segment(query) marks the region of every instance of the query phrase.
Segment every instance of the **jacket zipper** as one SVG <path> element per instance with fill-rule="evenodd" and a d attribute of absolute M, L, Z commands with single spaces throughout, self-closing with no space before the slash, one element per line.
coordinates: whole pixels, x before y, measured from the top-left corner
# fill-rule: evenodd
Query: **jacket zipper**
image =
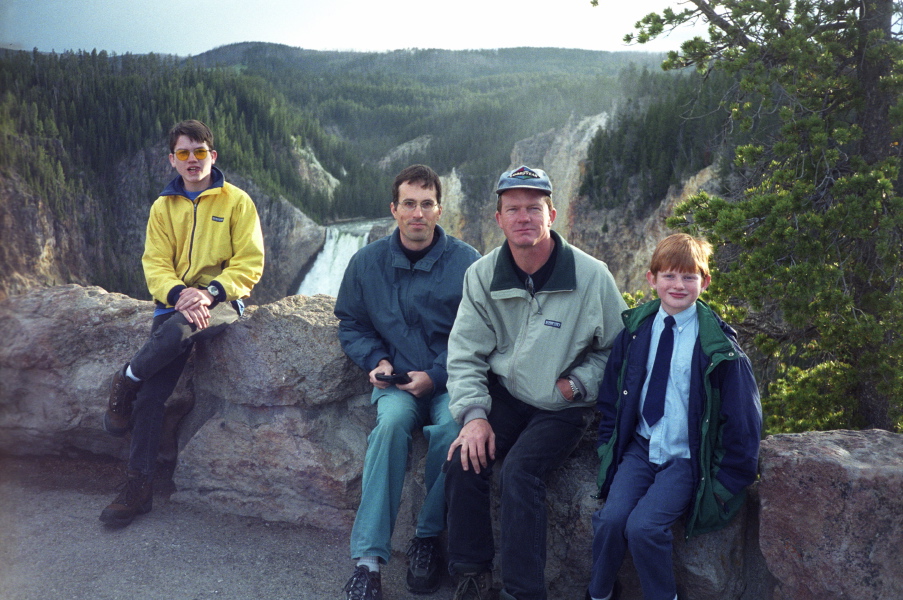
<path fill-rule="evenodd" d="M 193 245 L 196 229 L 199 198 L 192 202 L 193 206 L 193 220 L 191 233 L 189 242 L 189 249 L 188 266 L 182 276 L 183 284 L 187 276 L 191 269 L 193 252 Z"/>

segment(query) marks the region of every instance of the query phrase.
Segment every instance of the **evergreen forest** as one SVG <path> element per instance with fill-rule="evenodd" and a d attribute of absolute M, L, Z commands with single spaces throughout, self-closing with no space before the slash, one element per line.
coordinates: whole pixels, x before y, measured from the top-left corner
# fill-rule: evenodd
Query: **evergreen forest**
<path fill-rule="evenodd" d="M 597 208 L 610 209 L 635 201 L 641 215 L 658 206 L 671 186 L 678 185 L 707 166 L 718 165 L 721 181 L 730 181 L 734 173 L 731 154 L 737 146 L 754 137 L 767 135 L 774 127 L 773 118 L 762 118 L 750 132 L 731 129 L 729 101 L 737 88 L 737 79 L 720 71 L 703 74 L 693 70 L 684 70 L 678 74 L 629 65 L 619 74 L 619 86 L 625 99 L 615 107 L 611 126 L 597 132 L 590 145 L 580 192 Z"/>

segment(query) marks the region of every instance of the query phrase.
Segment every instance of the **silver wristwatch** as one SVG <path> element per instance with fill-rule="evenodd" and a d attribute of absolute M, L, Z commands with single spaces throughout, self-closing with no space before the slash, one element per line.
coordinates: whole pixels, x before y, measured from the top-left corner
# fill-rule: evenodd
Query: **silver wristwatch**
<path fill-rule="evenodd" d="M 572 401 L 578 401 L 581 399 L 582 395 L 579 388 L 575 382 L 571 377 L 567 377 L 567 380 L 570 386 L 572 393 Z"/>

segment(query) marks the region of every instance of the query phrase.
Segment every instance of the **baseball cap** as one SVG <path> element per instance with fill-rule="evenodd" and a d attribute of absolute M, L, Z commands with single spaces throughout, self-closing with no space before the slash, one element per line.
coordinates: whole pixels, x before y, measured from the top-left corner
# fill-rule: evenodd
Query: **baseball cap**
<path fill-rule="evenodd" d="M 498 181 L 496 193 L 499 195 L 505 191 L 518 188 L 527 188 L 540 190 L 551 196 L 552 192 L 552 184 L 547 174 L 542 169 L 535 169 L 525 166 L 520 166 L 519 168 L 509 171 L 504 172 Z"/>

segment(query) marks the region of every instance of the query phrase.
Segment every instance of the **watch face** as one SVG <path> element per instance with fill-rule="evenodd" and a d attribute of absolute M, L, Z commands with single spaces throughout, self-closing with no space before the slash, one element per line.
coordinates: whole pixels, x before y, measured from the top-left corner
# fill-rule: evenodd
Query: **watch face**
<path fill-rule="evenodd" d="M 214 287 L 210 287 L 209 286 L 208 291 L 211 295 L 215 297 L 217 296 L 219 292 L 218 288 Z"/>

